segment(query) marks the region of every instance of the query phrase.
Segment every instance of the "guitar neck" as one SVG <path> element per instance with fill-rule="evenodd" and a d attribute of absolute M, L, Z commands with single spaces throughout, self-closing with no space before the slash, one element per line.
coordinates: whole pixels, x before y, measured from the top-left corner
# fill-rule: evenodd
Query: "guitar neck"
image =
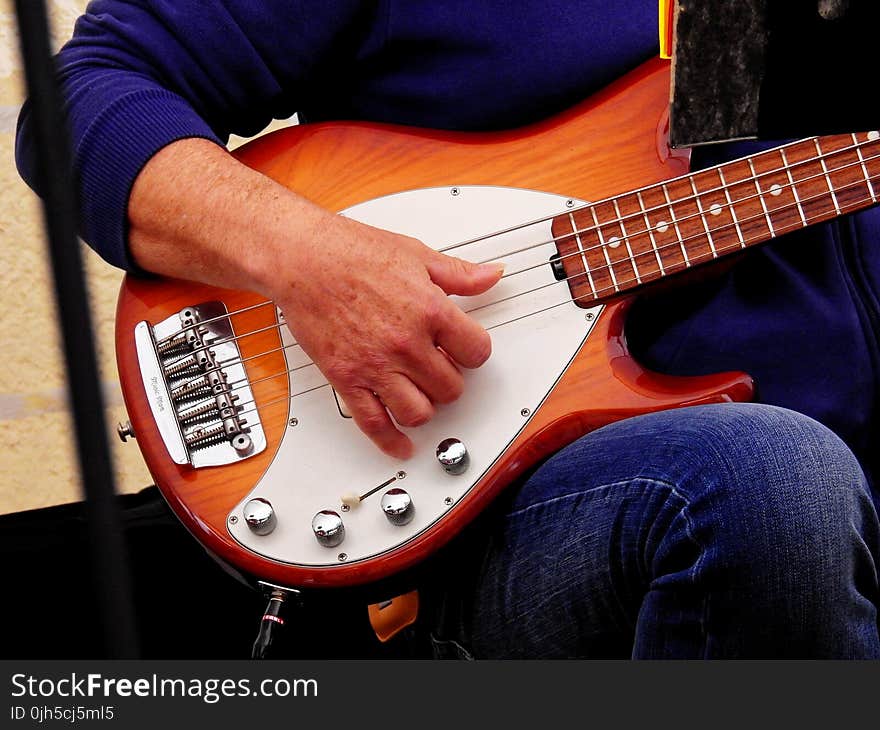
<path fill-rule="evenodd" d="M 574 300 L 585 307 L 600 303 L 670 275 L 767 241 L 777 236 L 877 204 L 880 191 L 880 134 L 875 132 L 806 139 L 599 202 L 557 217 L 553 223 L 553 233 Z"/>

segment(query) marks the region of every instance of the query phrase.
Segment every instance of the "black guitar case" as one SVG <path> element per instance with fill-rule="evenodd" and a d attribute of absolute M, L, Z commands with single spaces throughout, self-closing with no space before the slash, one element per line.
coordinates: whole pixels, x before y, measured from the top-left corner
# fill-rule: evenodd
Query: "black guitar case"
<path fill-rule="evenodd" d="M 880 2 L 872 0 L 694 0 L 677 3 L 671 119 L 671 138 L 676 147 L 741 138 L 780 139 L 880 128 L 880 99 L 877 68 L 880 55 Z"/>

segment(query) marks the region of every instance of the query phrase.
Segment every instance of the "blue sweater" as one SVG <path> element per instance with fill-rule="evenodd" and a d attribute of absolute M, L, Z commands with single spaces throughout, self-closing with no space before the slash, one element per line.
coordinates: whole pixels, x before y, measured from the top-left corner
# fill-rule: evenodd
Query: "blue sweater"
<path fill-rule="evenodd" d="M 109 261 L 132 270 L 126 246 L 126 204 L 137 172 L 158 149 L 177 139 L 196 136 L 223 142 L 232 132 L 247 135 L 296 111 L 307 121 L 341 118 L 374 120 L 448 129 L 487 129 L 518 126 L 562 110 L 589 95 L 656 53 L 657 0 L 403 0 L 251 0 L 95 0 L 58 58 L 81 187 L 83 237 Z M 878 443 L 877 378 L 880 317 L 880 213 L 872 211 L 794 234 L 745 255 L 730 272 L 682 291 L 653 295 L 650 306 L 635 306 L 628 329 L 631 344 L 643 363 L 661 371 L 682 374 L 742 369 L 757 377 L 761 400 L 798 410 L 827 424 L 846 440 L 872 478 L 880 464 L 871 447 Z M 21 116 L 16 153 L 22 176 L 31 180 L 32 141 L 26 105 Z M 695 156 L 697 165 L 730 153 L 729 147 L 714 147 Z"/>

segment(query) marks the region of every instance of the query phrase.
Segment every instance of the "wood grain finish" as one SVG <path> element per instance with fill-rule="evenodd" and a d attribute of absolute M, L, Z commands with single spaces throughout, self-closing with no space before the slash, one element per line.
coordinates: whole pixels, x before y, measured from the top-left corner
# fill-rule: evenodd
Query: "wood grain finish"
<path fill-rule="evenodd" d="M 605 308 L 591 335 L 551 394 L 492 470 L 434 527 L 408 543 L 373 560 L 318 569 L 280 564 L 244 551 L 226 532 L 226 515 L 262 475 L 277 449 L 287 418 L 288 379 L 272 378 L 254 386 L 257 402 L 283 401 L 260 410 L 269 446 L 264 453 L 231 466 L 195 470 L 171 464 L 154 424 L 140 379 L 133 344 L 133 328 L 139 320 L 160 321 L 186 304 L 221 298 L 231 310 L 259 301 L 256 295 L 218 290 L 189 282 L 127 277 L 120 293 L 117 321 L 117 355 L 126 404 L 148 467 L 175 513 L 208 550 L 249 575 L 284 585 L 325 587 L 369 583 L 414 565 L 452 538 L 508 484 L 535 462 L 592 429 L 623 417 L 690 404 L 748 399 L 752 393 L 751 380 L 741 372 L 696 378 L 673 378 L 645 371 L 627 353 L 623 329 L 627 302 Z M 596 200 L 686 173 L 689 156 L 665 146 L 668 64 L 652 60 L 592 99 L 557 117 L 521 130 L 487 134 L 450 133 L 358 123 L 326 123 L 286 129 L 255 141 L 236 152 L 240 160 L 329 209 L 338 210 L 378 196 L 421 187 L 487 184 L 538 189 L 588 200 Z M 236 332 L 248 331 L 272 322 L 271 306 L 234 317 Z M 244 357 L 279 346 L 277 334 L 265 333 L 239 342 Z M 247 363 L 253 381 L 285 367 L 279 354 Z"/>

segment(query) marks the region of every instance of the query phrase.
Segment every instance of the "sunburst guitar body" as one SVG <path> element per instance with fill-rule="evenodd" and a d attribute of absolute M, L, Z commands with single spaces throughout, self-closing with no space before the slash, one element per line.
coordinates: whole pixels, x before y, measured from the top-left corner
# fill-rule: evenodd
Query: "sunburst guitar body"
<path fill-rule="evenodd" d="M 752 380 L 741 372 L 679 379 L 646 371 L 628 353 L 624 333 L 628 297 L 595 296 L 600 276 L 589 277 L 585 242 L 559 236 L 567 221 L 576 232 L 584 204 L 688 174 L 688 155 L 667 146 L 668 66 L 659 60 L 643 66 L 593 98 L 559 116 L 526 128 L 500 133 L 451 133 L 359 123 L 326 123 L 290 128 L 256 140 L 236 153 L 241 161 L 324 207 L 376 226 L 411 235 L 438 249 L 469 241 L 448 252 L 473 261 L 504 260 L 509 275 L 483 296 L 454 299 L 492 334 L 493 355 L 483 367 L 465 373 L 465 393 L 456 403 L 441 407 L 428 425 L 407 430 L 416 445 L 414 457 L 402 462 L 382 454 L 360 433 L 320 371 L 298 347 L 275 306 L 253 293 L 217 289 L 188 281 L 127 276 L 120 292 L 116 329 L 118 367 L 132 427 L 152 476 L 176 515 L 207 550 L 252 579 L 294 588 L 362 585 L 386 578 L 415 565 L 453 538 L 526 470 L 581 435 L 616 420 L 662 409 L 751 398 Z M 606 234 L 608 262 L 625 250 Z M 579 295 L 575 283 L 592 286 L 593 297 Z M 583 269 L 559 264 L 565 258 L 581 261 Z"/>

